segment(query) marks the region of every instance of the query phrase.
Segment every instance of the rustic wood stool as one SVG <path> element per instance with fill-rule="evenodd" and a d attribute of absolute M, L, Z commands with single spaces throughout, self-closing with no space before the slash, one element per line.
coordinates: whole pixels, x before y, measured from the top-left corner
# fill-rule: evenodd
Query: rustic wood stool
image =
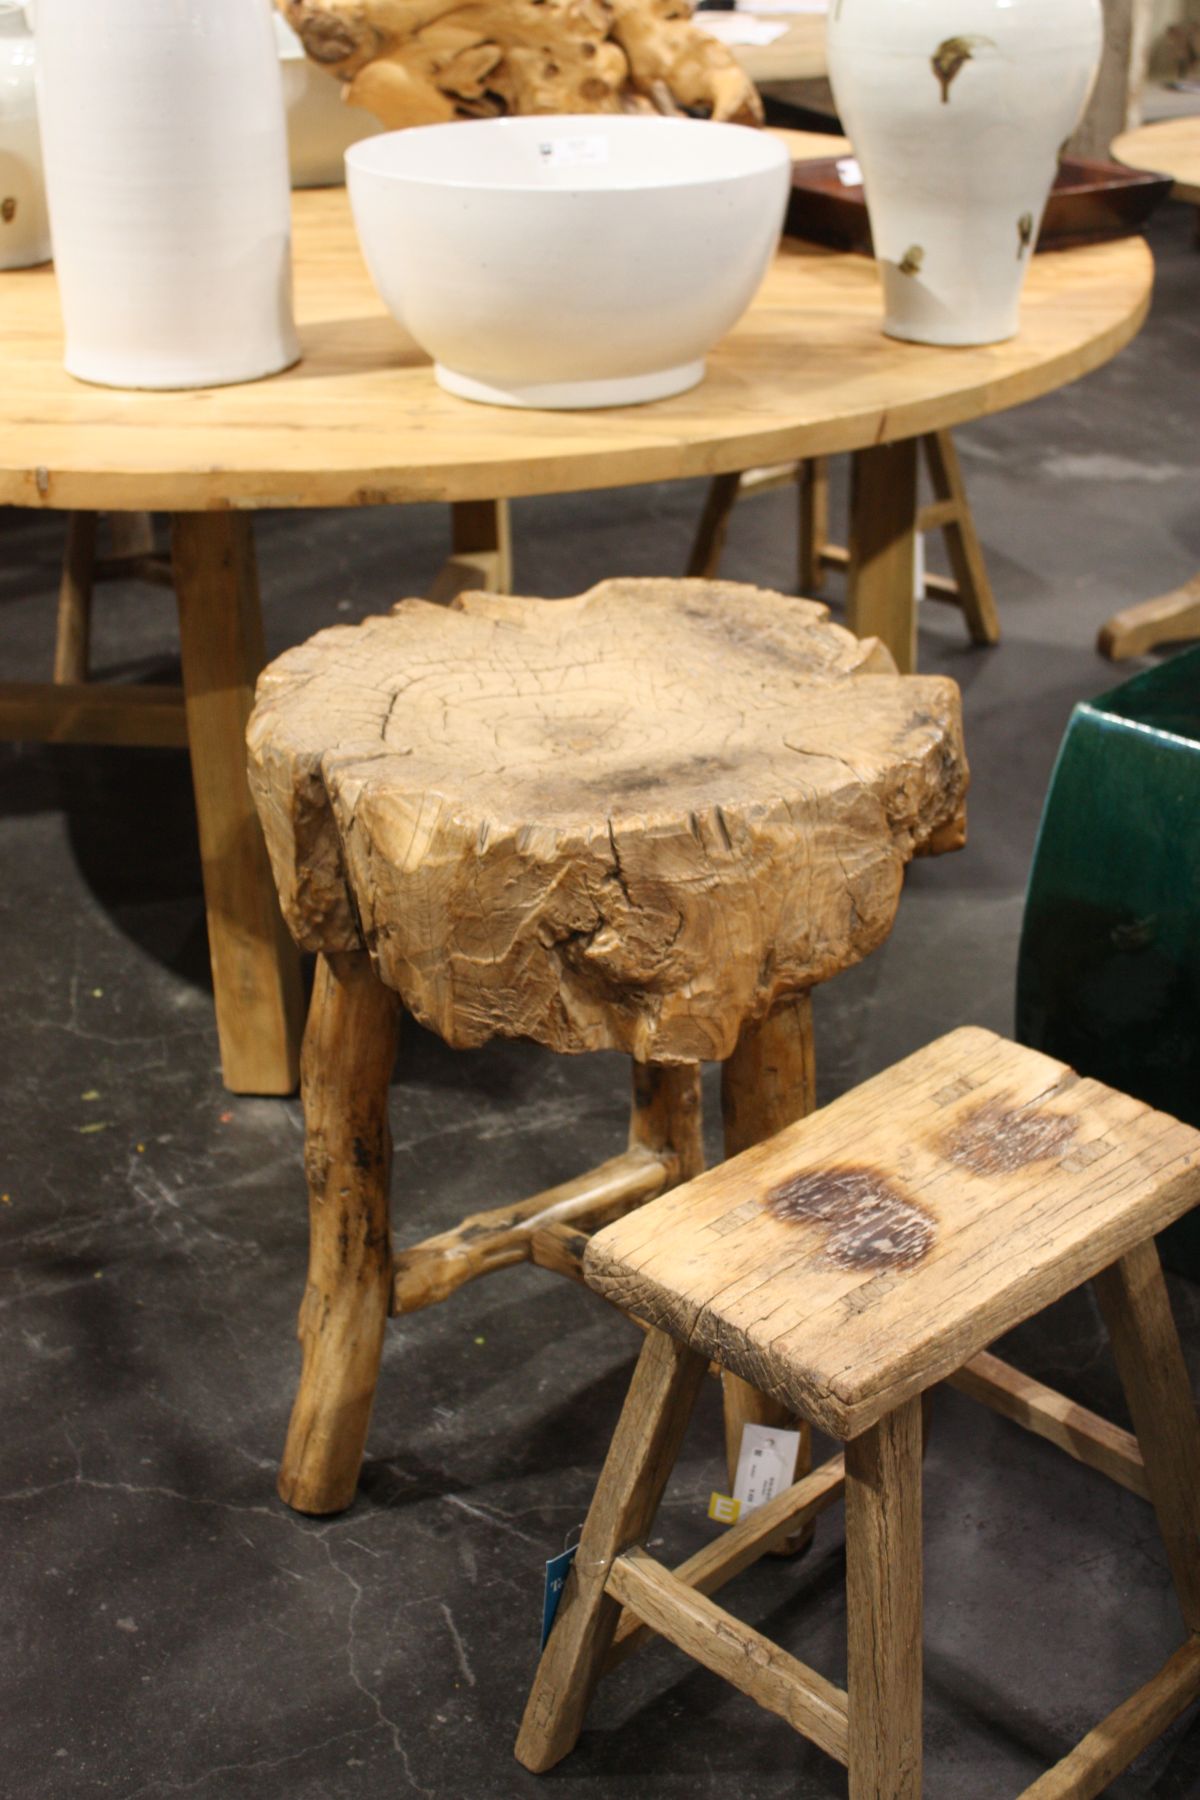
<path fill-rule="evenodd" d="M 810 597 L 822 592 L 826 569 L 847 570 L 853 582 L 860 573 L 855 547 L 864 510 L 878 506 L 878 495 L 859 481 L 860 463 L 856 456 L 852 470 L 849 545 L 839 545 L 829 540 L 829 458 L 817 457 L 717 476 L 711 482 L 688 562 L 689 576 L 717 576 L 735 505 L 742 499 L 794 485 L 798 499 L 798 589 Z M 1000 625 L 994 594 L 966 488 L 957 448 L 949 429 L 926 433 L 918 440 L 934 498 L 917 510 L 916 533 L 941 532 L 952 571 L 948 578 L 926 571 L 923 584 L 924 598 L 951 603 L 962 611 L 972 643 L 991 646 L 1000 642 Z"/>
<path fill-rule="evenodd" d="M 867 955 L 890 931 L 908 858 L 962 843 L 965 778 L 957 688 L 946 679 L 896 676 L 885 651 L 830 624 L 823 606 L 725 583 L 611 581 L 574 600 L 551 602 L 468 593 L 448 609 L 412 599 L 358 627 L 336 627 L 284 655 L 263 675 L 250 728 L 251 777 L 289 927 L 320 958 L 302 1065 L 313 1247 L 300 1325 L 304 1364 L 280 1479 L 280 1494 L 297 1509 L 321 1514 L 348 1506 L 355 1491 L 388 1313 L 420 1309 L 493 1269 L 529 1260 L 577 1277 L 584 1233 L 700 1170 L 699 1062 L 723 1062 L 726 1148 L 740 1150 L 812 1108 L 809 989 Z M 456 1048 L 501 1036 L 527 1038 L 563 1053 L 621 1049 L 635 1062 L 630 1148 L 591 1174 L 517 1205 L 481 1214 L 393 1259 L 389 1235 L 387 1094 L 399 1002 Z M 732 1382 L 726 1397 L 734 1455 L 745 1418 L 781 1421 L 779 1406 Z"/>
<path fill-rule="evenodd" d="M 547 1770 L 573 1747 L 598 1677 L 648 1631 L 660 1634 L 848 1765 L 850 1800 L 918 1800 L 922 1790 L 922 1395 L 945 1379 L 1153 1502 L 1189 1636 L 1158 1674 L 1027 1790 L 1025 1800 L 1090 1800 L 1200 1692 L 1200 1428 L 1152 1236 L 1200 1201 L 1200 1133 L 1032 1051 L 970 1027 L 954 1032 L 764 1144 L 601 1232 L 588 1246 L 584 1271 L 592 1287 L 651 1325 L 522 1723 L 516 1754 L 530 1770 Z M 710 1358 L 847 1444 L 840 1456 L 760 1508 L 672 1574 L 643 1549 Z M 844 1692 L 705 1597 L 836 1498 L 845 1486 L 849 1692 Z M 986 1354 L 990 1341 L 1086 1280 L 1093 1280 L 1138 1436 L 1134 1438 Z"/>

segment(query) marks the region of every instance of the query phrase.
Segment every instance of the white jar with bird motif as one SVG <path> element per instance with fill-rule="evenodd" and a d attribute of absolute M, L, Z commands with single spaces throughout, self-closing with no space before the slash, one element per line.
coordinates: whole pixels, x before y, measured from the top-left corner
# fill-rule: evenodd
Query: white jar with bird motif
<path fill-rule="evenodd" d="M 1088 103 L 1104 42 L 1101 0 L 831 0 L 828 29 L 829 74 L 840 116 L 860 162 L 884 292 L 886 333 L 897 338 L 947 345 L 983 344 L 1010 338 L 1018 329 L 1021 291 L 1061 151 Z"/>

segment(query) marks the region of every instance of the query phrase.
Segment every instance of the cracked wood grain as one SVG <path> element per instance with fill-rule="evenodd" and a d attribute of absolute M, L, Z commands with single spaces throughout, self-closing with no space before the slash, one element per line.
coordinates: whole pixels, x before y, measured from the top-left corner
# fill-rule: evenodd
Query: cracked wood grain
<path fill-rule="evenodd" d="M 744 1024 L 868 955 L 890 932 L 908 859 L 961 842 L 966 776 L 957 688 L 949 680 L 891 674 L 877 648 L 830 623 L 824 606 L 726 582 L 615 580 L 568 601 L 465 594 L 449 610 L 406 599 L 388 616 L 325 631 L 283 656 L 263 675 L 249 735 L 251 777 L 288 923 L 303 948 L 333 952 L 365 947 L 409 1010 L 457 1048 L 498 1036 L 529 1037 L 563 1053 L 620 1048 L 642 1063 L 691 1063 L 730 1056 Z"/>

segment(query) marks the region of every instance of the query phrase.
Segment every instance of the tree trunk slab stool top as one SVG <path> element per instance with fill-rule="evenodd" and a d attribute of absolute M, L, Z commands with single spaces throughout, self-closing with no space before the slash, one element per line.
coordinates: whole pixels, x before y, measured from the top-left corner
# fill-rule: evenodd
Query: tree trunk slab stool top
<path fill-rule="evenodd" d="M 957 686 L 942 678 L 897 675 L 887 651 L 830 623 L 824 606 L 727 582 L 624 580 L 557 602 L 467 592 L 447 608 L 406 599 L 388 615 L 329 629 L 275 661 L 262 676 L 248 734 L 251 782 L 289 929 L 319 960 L 302 1070 L 313 1242 L 300 1330 L 305 1361 L 280 1486 L 299 1511 L 335 1512 L 353 1500 L 388 1311 L 416 1311 L 487 1271 L 529 1260 L 577 1277 L 588 1234 L 700 1170 L 699 1063 L 722 1062 L 727 1151 L 740 1151 L 813 1108 L 809 990 L 870 954 L 890 932 L 908 860 L 962 845 L 967 780 Z M 596 1171 L 516 1206 L 481 1215 L 393 1258 L 388 1219 L 387 1087 L 401 1006 L 457 1049 L 499 1036 L 529 1039 L 561 1053 L 620 1049 L 635 1063 L 630 1147 Z M 782 1416 L 775 1402 L 731 1381 L 726 1422 Z"/>
<path fill-rule="evenodd" d="M 1165 1666 L 1024 1792 L 1025 1800 L 1092 1800 L 1200 1693 L 1200 1426 L 1152 1235 L 1200 1203 L 1200 1133 L 1041 1054 L 971 1027 L 939 1040 L 808 1118 L 595 1235 L 585 1255 L 586 1281 L 645 1323 L 649 1331 L 524 1715 L 516 1755 L 532 1771 L 548 1770 L 573 1748 L 598 1679 L 650 1632 L 661 1636 L 756 1700 L 848 1767 L 850 1800 L 920 1800 L 922 1785 L 922 1399 L 945 1380 L 1153 1504 L 1187 1637 Z M 644 1549 L 705 1371 L 712 1359 L 845 1444 L 845 1449 L 671 1572 Z M 707 1598 L 778 1539 L 845 1495 L 849 1682 L 842 1689 Z M 1128 1433 L 1020 1373 L 987 1351 L 993 1340 L 1086 1281 L 1093 1282 L 1135 1429 Z"/>

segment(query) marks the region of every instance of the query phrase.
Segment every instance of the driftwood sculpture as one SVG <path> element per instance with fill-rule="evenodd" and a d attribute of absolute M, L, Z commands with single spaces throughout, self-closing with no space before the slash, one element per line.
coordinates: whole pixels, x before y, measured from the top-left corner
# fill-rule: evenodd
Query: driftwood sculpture
<path fill-rule="evenodd" d="M 390 128 L 510 114 L 595 113 L 653 110 L 749 124 L 762 122 L 759 94 L 726 47 L 693 25 L 689 0 L 380 0 L 276 0 L 312 59 L 343 79 L 347 102 L 370 111 Z"/>

